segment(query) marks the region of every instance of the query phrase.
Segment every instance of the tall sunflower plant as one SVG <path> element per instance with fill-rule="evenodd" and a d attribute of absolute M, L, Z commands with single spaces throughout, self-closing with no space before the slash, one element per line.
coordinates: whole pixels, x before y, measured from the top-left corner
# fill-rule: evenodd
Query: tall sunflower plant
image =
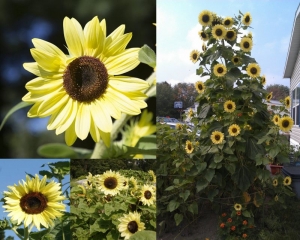
<path fill-rule="evenodd" d="M 51 171 L 44 170 L 39 171 L 39 174 L 32 175 L 30 174 L 26 174 L 24 179 L 13 185 L 9 185 L 7 190 L 2 192 L 3 211 L 8 213 L 7 218 L 0 220 L 0 229 L 5 230 L 12 230 L 20 240 L 59 239 L 70 239 L 71 235 L 70 228 L 69 214 L 66 212 L 69 198 L 69 187 L 65 187 L 65 185 L 69 186 L 69 183 L 63 184 L 63 182 L 65 175 L 69 174 L 69 161 L 61 161 L 59 162 L 47 164 Z"/>
<path fill-rule="evenodd" d="M 80 180 L 74 180 L 71 184 L 71 214 L 70 218 L 71 224 L 71 229 L 73 233 L 72 239 L 122 239 L 126 240 L 143 239 L 156 240 L 156 176 L 152 170 L 146 172 L 138 170 L 125 170 L 115 171 L 109 170 L 103 173 L 93 175 L 89 173 Z"/>
<path fill-rule="evenodd" d="M 250 54 L 253 47 L 253 35 L 249 31 L 252 18 L 250 13 L 240 13 L 233 17 L 222 17 L 204 9 L 197 18 L 201 26 L 198 37 L 202 38 L 203 44 L 200 50 L 191 50 L 190 59 L 195 64 L 199 64 L 196 70 L 199 80 L 195 82 L 195 87 L 199 94 L 195 101 L 199 103 L 196 114 L 189 114 L 190 121 L 194 124 L 195 130 L 190 139 L 186 139 L 189 135 L 185 135 L 186 142 L 179 141 L 171 143 L 172 148 L 163 145 L 171 136 L 158 140 L 159 148 L 158 156 L 166 160 L 161 164 L 157 174 L 162 176 L 163 182 L 168 181 L 168 185 L 162 195 L 168 199 L 168 203 L 162 203 L 161 208 L 170 213 L 178 211 L 174 216 L 176 223 L 181 223 L 187 212 L 194 214 L 198 213 L 196 205 L 192 202 L 200 199 L 209 200 L 213 203 L 213 208 L 219 210 L 238 203 L 243 207 L 242 215 L 253 218 L 254 210 L 267 202 L 266 192 L 274 199 L 275 193 L 272 189 L 272 178 L 266 166 L 272 158 L 280 163 L 289 162 L 288 153 L 285 148 L 289 143 L 286 137 L 280 133 L 289 133 L 293 125 L 293 121 L 289 115 L 289 96 L 285 100 L 285 105 L 279 108 L 268 105 L 273 95 L 265 90 L 266 77 L 262 75 L 260 66 Z M 289 187 L 282 195 L 287 196 L 294 195 Z M 171 169 L 172 176 L 164 178 L 168 173 L 164 169 Z M 174 157 L 167 161 L 169 155 Z M 248 193 L 250 198 L 244 199 Z M 177 131 L 182 135 L 182 129 Z M 202 133 L 197 136 L 197 132 Z"/>
<path fill-rule="evenodd" d="M 30 51 L 35 62 L 26 63 L 22 66 L 36 77 L 26 84 L 27 94 L 22 98 L 22 102 L 18 104 L 9 111 L 2 122 L 0 130 L 9 116 L 19 109 L 30 106 L 27 116 L 31 118 L 40 118 L 49 117 L 47 130 L 55 130 L 56 135 L 64 133 L 66 145 L 56 144 L 47 144 L 39 149 L 39 154 L 45 157 L 80 157 L 103 158 L 122 156 L 136 158 L 146 157 L 155 158 L 155 136 L 156 128 L 152 121 L 153 113 L 147 110 L 146 99 L 156 96 L 156 54 L 149 46 L 126 48 L 132 37 L 132 33 L 125 33 L 125 24 L 121 25 L 110 34 L 107 34 L 106 19 L 100 20 L 96 16 L 83 27 L 75 18 L 65 17 L 63 21 L 63 30 L 68 52 L 65 53 L 52 43 L 37 38 L 31 39 L 34 46 Z M 153 73 L 145 80 L 130 76 L 123 75 L 137 67 L 141 62 L 153 68 Z M 81 149 L 67 147 L 73 145 L 77 138 L 84 140 L 90 135 L 96 144 L 94 150 Z M 122 134 L 122 139 L 117 141 L 118 134 Z"/>

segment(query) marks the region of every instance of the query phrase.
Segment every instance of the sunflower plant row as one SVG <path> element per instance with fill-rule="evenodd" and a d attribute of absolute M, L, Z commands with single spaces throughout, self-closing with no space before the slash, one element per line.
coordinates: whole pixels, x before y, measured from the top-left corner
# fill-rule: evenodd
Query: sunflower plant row
<path fill-rule="evenodd" d="M 44 170 L 39 171 L 39 175 L 26 174 L 26 180 L 19 181 L 19 183 L 12 186 L 8 186 L 8 191 L 3 192 L 4 197 L 0 200 L 3 201 L 4 212 L 8 212 L 8 219 L 0 220 L 0 229 L 11 230 L 22 240 L 61 239 L 67 239 L 71 238 L 69 215 L 66 211 L 68 195 L 68 187 L 63 190 L 62 185 L 65 175 L 69 174 L 69 162 L 58 162 L 49 164 L 50 171 Z M 40 179 L 38 175 L 44 176 Z"/>
<path fill-rule="evenodd" d="M 156 239 L 156 177 L 152 169 L 148 172 L 128 170 L 124 170 L 116 172 L 111 170 L 100 174 L 92 175 L 90 172 L 86 178 L 75 183 L 71 190 L 71 213 L 70 220 L 72 224 L 73 239 L 109 239 L 113 240 L 118 239 Z"/>
<path fill-rule="evenodd" d="M 159 157 L 161 163 L 158 172 L 159 177 L 158 186 L 164 187 L 158 205 L 160 214 L 172 214 L 177 225 L 181 223 L 184 218 L 190 215 L 197 215 L 199 204 L 209 200 L 216 211 L 239 204 L 243 207 L 242 214 L 252 219 L 246 221 L 253 222 L 254 210 L 274 200 L 277 194 L 272 182 L 270 172 L 265 168 L 271 159 L 281 163 L 288 162 L 289 142 L 280 132 L 290 132 L 294 121 L 290 118 L 288 110 L 290 102 L 289 96 L 283 100 L 283 107 L 267 107 L 273 95 L 264 89 L 266 77 L 262 75 L 260 66 L 250 54 L 253 47 L 253 36 L 249 30 L 252 19 L 251 13 L 240 13 L 233 17 L 222 17 L 204 9 L 197 18 L 201 26 L 198 37 L 203 41 L 202 50 L 193 50 L 190 55 L 191 62 L 200 64 L 196 72 L 200 79 L 195 83 L 195 87 L 199 94 L 195 101 L 200 104 L 196 113 L 188 113 L 188 117 L 195 127 L 194 133 L 187 132 L 184 126 L 177 126 L 177 130 L 169 130 L 162 127 L 161 134 L 158 140 Z M 281 196 L 282 203 L 285 196 L 293 195 L 291 188 L 286 187 Z M 201 132 L 200 137 L 195 133 Z"/>

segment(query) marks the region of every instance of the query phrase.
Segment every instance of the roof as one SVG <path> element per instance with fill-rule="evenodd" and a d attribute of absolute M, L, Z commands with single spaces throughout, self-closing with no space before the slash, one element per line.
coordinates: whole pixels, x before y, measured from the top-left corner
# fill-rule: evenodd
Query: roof
<path fill-rule="evenodd" d="M 296 12 L 291 36 L 289 46 L 289 48 L 286 61 L 284 72 L 284 78 L 291 78 L 295 64 L 296 62 L 300 47 L 300 4 L 299 4 Z"/>

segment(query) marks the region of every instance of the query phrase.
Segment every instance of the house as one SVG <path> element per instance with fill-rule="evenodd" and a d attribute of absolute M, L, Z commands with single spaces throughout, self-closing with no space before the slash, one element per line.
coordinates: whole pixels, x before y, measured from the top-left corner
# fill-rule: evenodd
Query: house
<path fill-rule="evenodd" d="M 300 5 L 299 3 L 295 16 L 292 30 L 286 62 L 284 72 L 284 78 L 290 78 L 290 86 L 291 108 L 291 116 L 294 121 L 294 125 L 291 132 L 290 137 L 291 144 L 300 144 L 300 107 L 299 103 L 300 95 Z"/>

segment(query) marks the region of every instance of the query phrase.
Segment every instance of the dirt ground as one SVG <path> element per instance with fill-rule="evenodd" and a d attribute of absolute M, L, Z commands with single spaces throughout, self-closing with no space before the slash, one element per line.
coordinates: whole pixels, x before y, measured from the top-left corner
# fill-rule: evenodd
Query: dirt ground
<path fill-rule="evenodd" d="M 218 219 L 217 215 L 213 212 L 208 210 L 204 210 L 197 219 L 193 222 L 189 224 L 188 221 L 184 221 L 184 223 L 177 226 L 173 226 L 166 229 L 166 233 L 161 236 L 157 236 L 157 240 L 213 240 L 219 240 L 217 232 L 218 223 Z"/>

